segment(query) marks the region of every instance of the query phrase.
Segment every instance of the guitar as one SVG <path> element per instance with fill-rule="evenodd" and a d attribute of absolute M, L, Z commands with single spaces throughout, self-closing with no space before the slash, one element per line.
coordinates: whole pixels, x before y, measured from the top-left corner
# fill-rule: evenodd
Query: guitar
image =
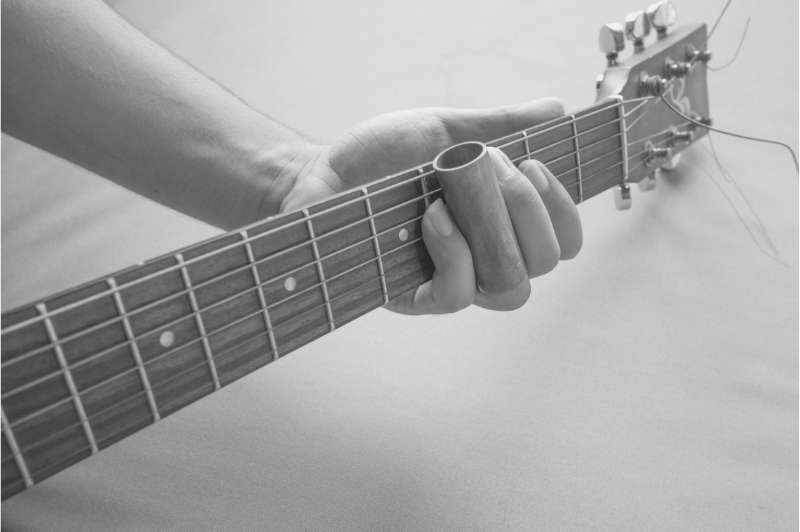
<path fill-rule="evenodd" d="M 332 197 L 302 210 L 282 214 L 20 307 L 2 313 L 2 496 L 5 500 L 243 376 L 336 329 L 431 279 L 433 266 L 421 239 L 421 219 L 427 205 L 444 192 L 430 162 Z M 632 183 L 652 189 L 655 172 L 673 167 L 680 152 L 707 132 L 700 124 L 708 123 L 706 25 L 693 25 L 672 29 L 675 11 L 667 1 L 627 17 L 625 24 L 609 24 L 600 29 L 600 44 L 609 64 L 597 84 L 597 103 L 575 113 L 495 139 L 474 139 L 503 150 L 515 162 L 533 158 L 544 162 L 577 204 L 612 188 L 618 208 L 630 208 Z M 620 56 L 626 37 L 633 42 L 634 53 L 623 60 Z M 645 46 L 652 25 L 657 36 Z"/>

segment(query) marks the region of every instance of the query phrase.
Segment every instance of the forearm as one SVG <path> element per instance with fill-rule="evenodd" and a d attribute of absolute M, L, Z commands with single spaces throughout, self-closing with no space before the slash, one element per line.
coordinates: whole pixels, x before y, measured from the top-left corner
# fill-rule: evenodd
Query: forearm
<path fill-rule="evenodd" d="M 143 195 L 215 225 L 230 228 L 276 212 L 299 170 L 312 159 L 315 149 L 295 133 L 258 112 L 139 32 L 104 4 L 93 0 L 5 0 L 2 4 L 2 93 L 3 101 L 2 128 L 6 132 L 89 169 Z"/>

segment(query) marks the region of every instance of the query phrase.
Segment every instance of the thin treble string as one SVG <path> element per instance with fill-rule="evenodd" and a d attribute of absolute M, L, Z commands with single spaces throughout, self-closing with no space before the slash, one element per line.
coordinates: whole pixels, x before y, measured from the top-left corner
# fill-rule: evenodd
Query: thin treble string
<path fill-rule="evenodd" d="M 94 325 L 88 329 L 64 338 L 60 340 L 62 344 L 109 324 L 144 310 L 149 306 L 154 306 L 172 298 L 179 297 L 187 291 L 183 291 L 169 296 L 159 301 L 154 302 L 129 313 L 121 315 L 115 318 Z M 153 328 L 138 335 L 138 339 L 140 340 L 159 330 L 190 318 L 193 314 L 189 314 Z M 202 311 L 207 311 L 232 300 L 237 298 L 242 295 L 255 289 L 254 287 L 227 297 L 203 308 L 197 310 Z M 5 363 L 10 365 L 31 357 L 38 353 L 51 348 L 52 346 L 48 344 L 18 357 Z M 285 276 L 313 265 L 316 262 L 312 262 L 297 267 L 267 280 L 261 284 L 264 285 L 274 282 Z M 342 249 L 338 250 L 323 257 L 319 260 L 325 259 L 342 252 L 357 246 L 371 241 L 374 238 L 371 236 L 354 243 Z M 81 360 L 77 365 L 93 360 L 99 355 L 117 348 L 123 345 L 132 343 L 133 339 L 126 342 L 109 348 L 96 354 Z M 574 186 L 579 182 L 584 183 L 588 182 L 595 174 L 585 177 L 573 182 L 561 182 L 566 187 Z M 590 164 L 620 150 L 620 147 L 612 152 L 603 154 L 590 160 L 583 162 L 581 166 Z M 409 223 L 415 219 L 413 218 L 399 223 L 380 232 L 380 236 L 402 225 Z M 554 177 L 560 178 L 575 171 L 574 167 Z M 238 271 L 244 271 L 251 268 L 250 264 L 227 273 L 229 274 Z M 428 194 L 424 194 L 421 196 L 404 203 L 408 203 L 419 201 Z M 583 149 L 604 141 L 604 139 L 597 142 L 586 145 Z M 665 130 L 662 132 L 654 134 L 651 139 L 669 131 Z M 273 257 L 268 257 L 254 264 L 255 265 L 268 260 Z M 440 189 L 428 192 L 432 195 L 439 193 Z M 528 156 L 524 155 L 514 159 L 520 160 Z M 602 173 L 609 168 L 604 168 L 597 173 Z M 214 282 L 222 277 L 210 280 L 209 282 Z M 193 288 L 199 288 L 203 284 L 198 284 Z M 557 160 L 565 156 L 561 156 L 550 161 Z M 385 214 L 388 210 L 381 212 Z M 285 302 L 282 300 L 277 303 Z"/>
<path fill-rule="evenodd" d="M 312 306 L 258 334 L 254 335 L 235 344 L 214 355 L 214 359 L 218 360 L 241 345 L 254 339 L 274 333 L 275 327 L 294 321 L 311 312 L 320 310 L 328 304 L 324 303 L 319 305 Z M 172 355 L 188 346 L 209 338 L 222 330 L 263 313 L 263 308 L 250 314 L 242 317 L 215 330 L 165 352 L 148 360 L 147 365 Z M 73 400 L 71 395 L 14 421 L 13 426 L 21 424 L 41 415 L 63 403 Z M 134 366 L 110 377 L 81 391 L 80 394 L 86 394 L 128 373 L 138 371 L 138 367 Z M 194 366 L 185 369 L 161 382 L 159 387 L 195 369 L 208 366 L 208 361 L 203 361 Z M 416 238 L 381 255 L 381 257 L 388 255 L 400 249 L 420 242 L 422 238 Z M 376 257 L 355 266 L 337 276 L 341 276 L 379 259 Z M 334 301 L 343 297 L 360 287 L 356 286 L 331 299 Z M 72 369 L 87 362 L 85 359 L 69 367 L 66 370 Z M 302 290 L 305 292 L 320 285 L 319 283 Z M 66 372 L 62 370 L 48 376 L 48 378 Z M 6 393 L 3 397 L 17 393 L 19 389 Z M 287 299 L 293 299 L 301 294 L 297 293 Z M 281 302 L 268 306 L 268 308 L 278 306 Z M 146 392 L 137 392 L 137 396 Z M 373 279 L 380 279 L 380 275 Z M 405 222 L 399 225 L 404 225 L 409 222 Z M 100 414 L 96 414 L 90 417 L 95 417 Z M 26 384 L 23 388 L 29 388 Z M 130 397 L 122 400 L 129 400 Z"/>
<path fill-rule="evenodd" d="M 105 297 L 137 285 L 163 274 L 178 270 L 195 262 L 209 258 L 248 242 L 267 236 L 295 225 L 307 222 L 341 207 L 360 202 L 386 191 L 418 181 L 434 174 L 433 169 L 411 177 L 405 180 L 319 211 L 261 233 L 209 252 L 150 274 L 118 286 L 113 289 L 108 289 L 75 302 L 37 316 L 6 327 L 2 332 L 7 333 L 52 317 L 94 300 Z M 566 122 L 560 117 L 502 138 L 500 140 L 525 132 L 525 136 L 517 141 L 528 140 L 569 123 L 578 121 L 623 104 L 624 100 L 612 102 L 607 106 L 593 110 L 580 116 L 574 115 L 572 120 Z M 371 187 L 414 171 L 420 171 L 431 163 L 429 162 L 380 179 L 365 186 Z M 260 220 L 221 237 L 232 235 L 236 232 L 241 233 L 263 224 L 266 220 Z M 324 200 L 323 203 L 353 193 L 352 188 Z M 267 220 L 294 215 L 302 211 L 292 211 Z M 548 128 L 534 130 L 528 135 L 528 131 L 538 128 L 542 128 L 551 124 Z M 557 142 L 562 142 L 570 139 L 564 139 Z"/>
<path fill-rule="evenodd" d="M 202 334 L 192 340 L 149 359 L 145 364 L 145 366 L 174 354 L 186 347 L 201 341 L 237 324 L 264 313 L 264 308 L 235 320 L 213 331 Z M 70 395 L 10 423 L 10 426 L 17 426 L 43 414 L 63 403 L 75 399 Z M 274 333 L 277 326 L 284 325 L 300 318 L 307 313 L 325 308 L 328 302 L 306 309 L 266 329 L 263 334 Z M 79 392 L 79 394 L 85 394 L 103 386 L 124 375 L 139 370 L 138 365 L 111 376 Z M 394 248 L 387 252 L 380 255 L 381 258 L 422 241 L 421 236 Z M 372 262 L 377 261 L 379 256 L 359 264 L 331 278 L 330 280 L 347 274 Z M 50 374 L 49 378 L 63 374 L 85 363 L 86 359 Z M 332 302 L 338 300 L 361 287 L 357 285 L 329 300 Z M 303 289 L 301 293 L 296 293 L 282 302 L 296 297 L 303 293 L 321 285 L 321 282 Z M 214 360 L 217 360 L 232 349 L 239 346 L 241 342 L 214 355 Z M 24 385 L 3 395 L 3 399 L 18 392 L 23 388 L 27 389 L 30 385 Z M 278 302 L 268 306 L 267 310 L 283 303 Z M 198 367 L 209 365 L 208 360 L 204 360 Z M 382 276 L 377 276 L 373 280 L 378 279 Z M 330 323 L 326 319 L 324 323 Z M 96 358 L 97 354 L 91 357 Z"/>
<path fill-rule="evenodd" d="M 698 121 L 682 112 L 669 102 L 662 94 L 661 99 L 667 107 L 668 107 L 677 115 L 694 124 L 719 133 L 746 140 L 776 145 L 785 148 L 791 155 L 796 171 L 800 172 L 800 165 L 798 165 L 798 160 L 793 148 L 787 144 L 780 141 L 746 135 L 717 128 L 711 126 Z"/>
<path fill-rule="evenodd" d="M 150 334 L 174 324 L 188 319 L 215 306 L 236 298 L 244 294 L 259 289 L 276 279 L 273 279 L 262 283 L 228 297 L 209 306 L 167 323 L 161 325 L 141 335 L 137 339 L 133 339 L 111 347 L 85 358 L 80 361 L 68 366 L 65 370 L 60 370 L 3 394 L 3 398 L 16 394 L 52 377 L 81 366 L 99 358 L 121 347 L 142 339 Z M 165 352 L 149 360 L 150 363 L 195 343 L 216 334 L 241 322 L 263 313 L 264 309 L 259 310 L 228 323 L 208 333 Z M 420 240 L 419 238 L 395 248 L 384 254 L 356 265 L 326 280 L 326 282 L 334 280 L 400 249 Z M 300 296 L 304 293 L 319 287 L 322 283 L 318 282 L 288 297 L 267 306 L 267 311 Z M 587 183 L 602 173 L 624 163 L 620 162 L 602 169 L 582 180 L 583 183 Z M 383 231 L 379 234 L 387 233 L 399 227 L 419 220 L 423 216 L 419 216 L 399 223 L 394 226 Z M 352 247 L 370 241 L 374 237 L 370 237 L 348 247 Z M 301 314 L 316 309 L 322 308 L 328 303 L 325 303 L 302 312 Z M 571 169 L 555 176 L 557 179 L 575 170 Z M 634 158 L 647 150 L 643 150 L 633 155 L 628 159 Z M 576 183 L 561 183 L 565 186 L 572 186 Z M 514 159 L 522 160 L 527 156 L 523 155 Z M 117 375 L 106 380 L 112 380 L 121 375 Z M 608 156 L 607 153 L 593 160 Z M 135 367 L 126 371 L 134 371 L 139 368 Z M 301 268 L 307 267 L 314 263 L 310 263 Z M 95 386 L 103 385 L 104 381 Z M 80 393 L 86 393 L 90 388 Z M 659 144 L 667 139 L 655 143 Z M 282 324 L 290 320 L 285 320 Z M 269 328 L 268 332 L 273 331 Z M 634 170 L 639 168 L 635 166 Z"/>
<path fill-rule="evenodd" d="M 256 265 L 267 262 L 348 229 L 423 199 L 427 196 L 437 193 L 442 189 L 438 188 L 428 193 L 423 194 L 373 214 L 372 216 L 361 218 L 330 231 L 290 246 L 252 263 L 235 268 L 205 281 L 171 294 L 163 298 L 155 300 L 128 312 L 124 312 L 114 317 L 59 339 L 59 343 L 63 344 L 111 324 L 144 312 L 169 300 L 174 299 L 251 268 L 251 264 Z M 542 162 L 549 164 L 576 155 L 578 151 L 590 148 L 621 135 L 618 133 L 613 135 L 585 145 L 564 154 Z M 25 354 L 3 363 L 3 367 L 19 362 L 53 347 L 53 344 L 47 344 Z M 531 151 L 531 155 L 545 150 L 564 142 L 572 142 L 578 137 L 574 135 Z M 599 125 L 582 132 L 578 136 L 583 135 L 616 122 L 612 120 Z M 270 282 L 308 266 L 307 264 L 286 272 L 267 282 Z M 324 256 L 320 260 L 328 258 L 348 249 L 344 248 Z M 526 139 L 518 139 L 510 143 L 498 147 L 503 148 Z M 248 239 L 242 239 L 231 246 L 235 247 L 240 246 Z M 367 195 L 363 195 L 355 200 L 362 200 Z M 88 300 L 82 300 L 77 303 L 85 304 Z M 355 244 L 362 243 L 370 239 L 366 239 Z M 589 164 L 591 160 L 581 164 Z M 156 275 L 168 272 L 162 271 Z"/>

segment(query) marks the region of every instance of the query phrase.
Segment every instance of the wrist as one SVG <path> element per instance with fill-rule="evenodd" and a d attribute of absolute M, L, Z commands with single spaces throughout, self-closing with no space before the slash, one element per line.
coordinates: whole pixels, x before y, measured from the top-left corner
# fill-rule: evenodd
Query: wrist
<path fill-rule="evenodd" d="M 292 194 L 301 178 L 313 168 L 324 154 L 325 147 L 305 141 L 298 141 L 260 150 L 257 156 L 263 177 L 262 182 L 263 187 L 258 196 L 259 197 L 253 219 L 259 219 L 274 215 L 284 210 L 287 199 Z"/>

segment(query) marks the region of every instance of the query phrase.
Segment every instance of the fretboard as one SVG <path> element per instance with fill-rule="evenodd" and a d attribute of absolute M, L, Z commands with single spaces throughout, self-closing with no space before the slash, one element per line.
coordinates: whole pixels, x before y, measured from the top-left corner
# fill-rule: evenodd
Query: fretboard
<path fill-rule="evenodd" d="M 442 193 L 429 162 L 337 196 L 300 211 L 284 214 L 136 266 L 63 293 L 2 314 L 2 498 L 6 498 L 91 455 L 237 379 L 342 326 L 432 278 L 432 263 L 421 240 L 421 219 L 427 205 Z M 578 204 L 624 181 L 628 166 L 623 104 L 614 100 L 487 143 L 504 150 L 515 163 L 532 157 L 545 163 Z"/>

